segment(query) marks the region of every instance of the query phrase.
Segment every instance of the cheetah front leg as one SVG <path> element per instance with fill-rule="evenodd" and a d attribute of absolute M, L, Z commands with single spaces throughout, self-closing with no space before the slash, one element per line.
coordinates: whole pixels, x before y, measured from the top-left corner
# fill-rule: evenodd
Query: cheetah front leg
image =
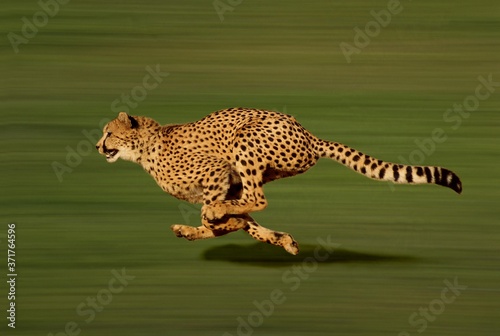
<path fill-rule="evenodd" d="M 228 217 L 225 221 L 221 220 L 216 223 L 202 220 L 203 225 L 198 227 L 194 227 L 186 225 L 182 225 L 176 224 L 171 226 L 171 229 L 177 237 L 182 237 L 190 241 L 194 240 L 214 238 L 245 228 L 246 222 L 239 218 L 233 217 Z"/>
<path fill-rule="evenodd" d="M 215 232 L 203 226 L 198 227 L 194 227 L 186 225 L 175 224 L 171 226 L 171 229 L 177 237 L 181 237 L 191 241 L 194 240 L 214 238 L 217 236 Z M 221 231 L 221 235 L 226 233 Z"/>
<path fill-rule="evenodd" d="M 282 247 L 289 253 L 295 255 L 299 253 L 298 245 L 291 235 L 285 232 L 280 232 L 271 230 L 260 225 L 249 215 L 246 214 L 241 216 L 235 216 L 227 217 L 227 221 L 220 221 L 216 224 L 202 219 L 203 226 L 197 227 L 193 227 L 185 225 L 172 225 L 171 228 L 177 237 L 182 237 L 188 240 L 193 240 L 213 238 L 220 236 L 242 229 L 254 238 L 259 241 Z"/>

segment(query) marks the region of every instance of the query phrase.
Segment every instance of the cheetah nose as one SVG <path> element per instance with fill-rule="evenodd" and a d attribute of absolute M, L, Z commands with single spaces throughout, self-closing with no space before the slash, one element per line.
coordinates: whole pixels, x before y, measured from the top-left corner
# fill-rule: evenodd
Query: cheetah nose
<path fill-rule="evenodd" d="M 97 150 L 101 147 L 98 145 L 95 146 Z"/>

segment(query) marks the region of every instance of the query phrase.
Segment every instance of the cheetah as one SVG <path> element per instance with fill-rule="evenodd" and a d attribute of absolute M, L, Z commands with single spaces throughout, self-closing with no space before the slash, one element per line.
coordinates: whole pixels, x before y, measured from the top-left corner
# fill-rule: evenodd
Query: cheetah
<path fill-rule="evenodd" d="M 178 224 L 170 226 L 176 236 L 192 240 L 218 237 L 242 229 L 257 240 L 279 246 L 295 256 L 299 251 L 298 244 L 289 233 L 274 231 L 260 225 L 249 214 L 265 209 L 268 204 L 263 189 L 264 183 L 304 173 L 321 158 L 330 158 L 371 179 L 404 184 L 435 184 L 447 187 L 460 194 L 463 187 L 458 176 L 448 169 L 432 166 L 413 166 L 387 162 L 371 157 L 341 143 L 319 139 L 300 125 L 293 116 L 274 111 L 246 108 L 229 108 L 212 113 L 198 121 L 184 124 L 168 124 L 163 126 L 151 118 L 139 116 L 131 116 L 122 111 L 104 127 L 102 137 L 96 145 L 98 152 L 106 157 L 107 162 L 111 163 L 121 159 L 138 163 L 153 177 L 162 190 L 179 199 L 192 203 L 202 204 L 201 215 L 201 226 L 195 227 Z"/>

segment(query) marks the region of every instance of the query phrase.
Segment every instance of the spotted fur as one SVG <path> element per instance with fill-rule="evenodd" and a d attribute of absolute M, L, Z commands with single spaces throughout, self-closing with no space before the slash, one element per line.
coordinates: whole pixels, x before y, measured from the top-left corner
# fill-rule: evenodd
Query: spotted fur
<path fill-rule="evenodd" d="M 215 112 L 196 122 L 163 126 L 148 117 L 130 116 L 123 112 L 104 127 L 103 134 L 96 147 L 100 153 L 106 156 L 108 162 L 114 162 L 119 158 L 139 163 L 156 181 L 164 191 L 180 199 L 193 203 L 202 203 L 202 226 L 172 225 L 172 229 L 177 236 L 192 240 L 217 237 L 240 229 L 245 230 L 255 239 L 283 247 L 289 253 L 298 254 L 298 245 L 290 234 L 271 230 L 263 227 L 250 217 L 249 213 L 266 208 L 267 203 L 262 186 L 271 181 L 304 173 L 323 157 L 331 158 L 359 173 L 373 179 L 408 184 L 436 184 L 450 188 L 458 193 L 462 191 L 460 179 L 451 171 L 441 167 L 423 166 L 413 166 L 391 163 L 373 158 L 343 144 L 319 139 L 303 128 L 292 116 L 272 111 L 241 108 L 231 108 Z"/>

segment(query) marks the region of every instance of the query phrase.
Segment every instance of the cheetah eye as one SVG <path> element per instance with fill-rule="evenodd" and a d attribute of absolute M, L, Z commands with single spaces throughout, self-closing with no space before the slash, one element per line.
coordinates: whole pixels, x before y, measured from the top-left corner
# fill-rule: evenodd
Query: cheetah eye
<path fill-rule="evenodd" d="M 108 137 L 112 135 L 112 132 L 107 132 L 107 135 Z"/>

